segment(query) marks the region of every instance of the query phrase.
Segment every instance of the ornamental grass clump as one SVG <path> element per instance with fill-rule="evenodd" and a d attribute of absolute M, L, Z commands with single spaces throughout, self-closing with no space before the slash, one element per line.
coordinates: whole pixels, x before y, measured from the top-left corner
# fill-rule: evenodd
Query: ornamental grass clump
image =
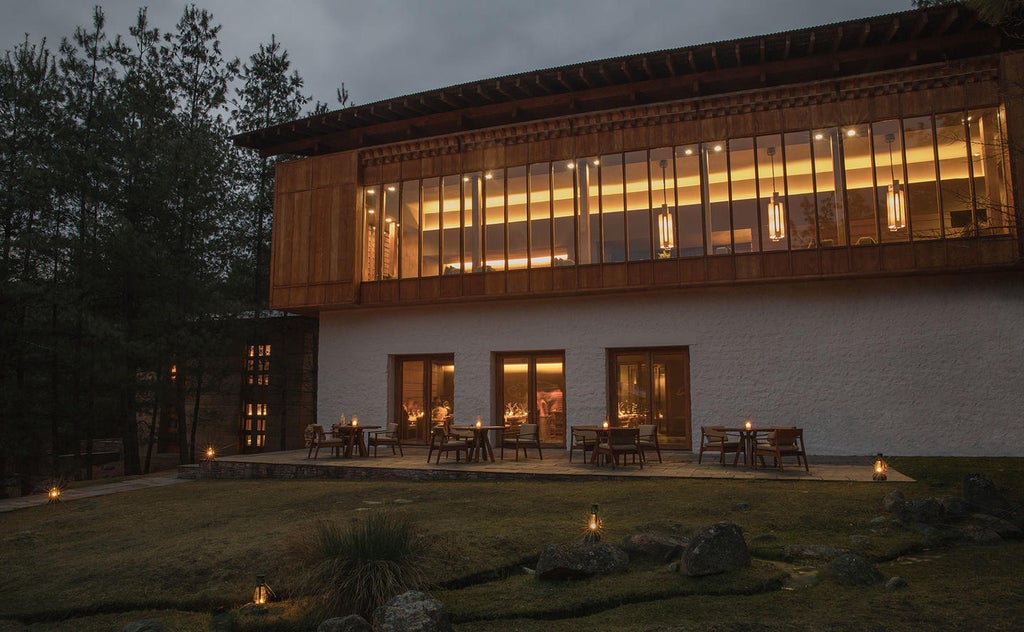
<path fill-rule="evenodd" d="M 311 563 L 307 578 L 308 591 L 326 615 L 358 614 L 369 620 L 374 610 L 392 597 L 422 585 L 425 559 L 425 542 L 417 533 L 416 526 L 409 518 L 385 511 L 370 513 L 365 519 L 344 527 L 327 520 L 317 524 L 312 542 Z"/>

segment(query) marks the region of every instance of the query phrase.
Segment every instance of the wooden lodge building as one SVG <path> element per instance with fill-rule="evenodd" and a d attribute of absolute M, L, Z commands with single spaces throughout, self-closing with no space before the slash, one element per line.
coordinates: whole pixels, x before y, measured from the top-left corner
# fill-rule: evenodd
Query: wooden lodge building
<path fill-rule="evenodd" d="M 328 426 L 341 412 L 367 423 L 399 422 L 407 443 L 427 441 L 427 428 L 440 420 L 539 423 L 543 442 L 565 447 L 574 423 L 657 423 L 662 445 L 694 451 L 704 424 L 799 425 L 814 454 L 1024 455 L 1020 393 L 1024 384 L 1024 285 L 1019 197 L 1024 189 L 1024 59 L 1019 41 L 954 5 L 491 78 L 336 111 L 239 135 L 235 142 L 266 154 L 298 157 L 277 167 L 270 307 L 319 318 L 317 415 Z"/>

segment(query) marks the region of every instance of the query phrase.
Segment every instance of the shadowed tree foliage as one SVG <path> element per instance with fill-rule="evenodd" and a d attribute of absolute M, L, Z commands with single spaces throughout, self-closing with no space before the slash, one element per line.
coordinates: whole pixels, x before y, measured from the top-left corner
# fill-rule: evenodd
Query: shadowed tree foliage
<path fill-rule="evenodd" d="M 0 403 L 0 473 L 19 476 L 23 491 L 30 491 L 29 474 L 59 477 L 56 454 L 90 455 L 95 438 L 117 437 L 123 440 L 126 473 L 142 471 L 140 444 L 146 445 L 146 468 L 152 448 L 156 403 L 173 410 L 182 463 L 195 460 L 198 403 L 206 386 L 218 377 L 203 360 L 220 320 L 265 312 L 274 162 L 234 148 L 230 134 L 297 118 L 310 100 L 280 43 L 272 36 L 244 66 L 221 53 L 220 27 L 209 12 L 190 4 L 173 27 L 165 32 L 151 25 L 143 8 L 126 36 L 107 36 L 103 9 L 96 7 L 91 25 L 62 40 L 57 54 L 27 38 L 0 58 Z M 140 426 L 149 429 L 148 442 L 140 442 Z M 177 379 L 168 379 L 173 363 Z"/>

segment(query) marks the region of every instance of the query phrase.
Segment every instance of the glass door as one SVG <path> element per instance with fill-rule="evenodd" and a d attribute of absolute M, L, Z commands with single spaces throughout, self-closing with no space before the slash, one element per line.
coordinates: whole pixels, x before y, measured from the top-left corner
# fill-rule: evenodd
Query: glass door
<path fill-rule="evenodd" d="M 524 423 L 537 424 L 541 441 L 547 445 L 565 446 L 565 399 L 564 352 L 539 352 L 518 354 L 499 354 L 496 361 L 499 392 L 497 417 L 507 426 L 517 427 Z"/>
<path fill-rule="evenodd" d="M 610 418 L 617 426 L 632 427 L 650 424 L 656 425 L 660 444 L 667 446 L 685 448 L 691 447 L 688 350 L 684 348 L 660 349 L 614 350 L 610 352 Z"/>
<path fill-rule="evenodd" d="M 396 391 L 398 396 L 397 413 L 393 416 L 399 423 L 402 440 L 406 442 L 424 444 L 428 441 L 430 429 L 437 425 L 450 424 L 454 414 L 454 357 L 450 355 L 435 356 L 403 357 L 396 360 Z"/>

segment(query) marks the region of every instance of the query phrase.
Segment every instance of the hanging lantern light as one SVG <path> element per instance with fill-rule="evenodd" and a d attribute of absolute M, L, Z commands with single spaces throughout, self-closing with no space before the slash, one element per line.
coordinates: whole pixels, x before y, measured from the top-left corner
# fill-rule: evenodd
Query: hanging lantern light
<path fill-rule="evenodd" d="M 659 248 L 667 253 L 674 248 L 674 224 L 672 214 L 667 205 L 667 171 L 668 161 L 663 159 L 658 161 L 663 173 L 663 200 L 662 211 L 658 216 Z"/>
<path fill-rule="evenodd" d="M 891 181 L 887 188 L 886 200 L 888 227 L 890 231 L 894 232 L 906 227 L 906 204 L 904 186 L 895 177 L 892 153 L 892 145 L 895 140 L 894 134 L 888 133 L 885 138 L 888 144 Z"/>
<path fill-rule="evenodd" d="M 883 457 L 883 453 L 878 453 L 874 462 L 872 480 L 879 481 L 885 481 L 887 478 L 887 464 Z"/>
<path fill-rule="evenodd" d="M 771 157 L 772 183 L 773 192 L 767 210 L 768 228 L 769 238 L 773 241 L 780 241 L 785 238 L 786 234 L 785 229 L 785 211 L 783 202 L 776 189 L 776 184 L 774 164 L 775 146 L 767 147 L 767 154 Z"/>
<path fill-rule="evenodd" d="M 600 540 L 601 522 L 599 515 L 599 504 L 593 503 L 591 508 L 587 523 L 586 532 L 584 537 L 584 541 L 591 542 L 596 542 Z"/>
<path fill-rule="evenodd" d="M 273 590 L 266 584 L 264 575 L 258 575 L 256 584 L 253 595 L 252 604 L 258 606 L 262 606 L 275 597 Z"/>

